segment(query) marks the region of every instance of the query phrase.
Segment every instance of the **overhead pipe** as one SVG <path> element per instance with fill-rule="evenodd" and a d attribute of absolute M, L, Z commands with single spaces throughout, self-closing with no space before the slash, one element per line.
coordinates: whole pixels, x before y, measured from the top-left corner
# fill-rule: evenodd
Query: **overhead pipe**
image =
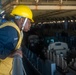
<path fill-rule="evenodd" d="M 36 11 L 37 9 L 37 5 L 38 7 L 39 0 L 35 0 L 36 4 Z"/>
<path fill-rule="evenodd" d="M 36 3 L 40 2 L 38 1 L 40 0 L 35 0 Z"/>
<path fill-rule="evenodd" d="M 16 0 L 16 3 L 20 2 L 18 1 L 20 0 Z"/>
<path fill-rule="evenodd" d="M 61 0 L 61 5 L 63 2 L 63 0 Z"/>
<path fill-rule="evenodd" d="M 60 4 L 64 3 L 63 2 L 63 0 L 60 0 Z"/>

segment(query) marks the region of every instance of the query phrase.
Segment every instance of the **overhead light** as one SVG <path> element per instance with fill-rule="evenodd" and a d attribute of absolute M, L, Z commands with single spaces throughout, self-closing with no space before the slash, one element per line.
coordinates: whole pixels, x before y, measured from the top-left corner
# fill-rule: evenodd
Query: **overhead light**
<path fill-rule="evenodd" d="M 5 18 L 5 15 L 3 15 L 2 18 Z"/>
<path fill-rule="evenodd" d="M 63 24 L 65 21 L 66 20 L 62 20 Z"/>
<path fill-rule="evenodd" d="M 3 14 L 5 11 L 4 10 L 0 13 Z"/>
<path fill-rule="evenodd" d="M 73 20 L 70 21 L 73 22 Z"/>
<path fill-rule="evenodd" d="M 53 23 L 56 23 L 56 21 L 53 21 Z"/>
<path fill-rule="evenodd" d="M 0 10 L 0 14 L 3 14 L 5 11 L 1 9 Z"/>

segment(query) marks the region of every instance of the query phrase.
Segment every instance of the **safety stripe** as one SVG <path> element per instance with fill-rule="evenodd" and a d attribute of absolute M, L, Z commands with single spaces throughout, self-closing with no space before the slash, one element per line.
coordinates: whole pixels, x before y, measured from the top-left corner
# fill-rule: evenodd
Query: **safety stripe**
<path fill-rule="evenodd" d="M 8 26 L 14 27 L 18 32 L 20 35 L 20 30 L 18 26 L 13 22 L 5 22 L 7 23 L 2 23 L 4 24 L 0 25 L 0 29 L 1 28 Z"/>

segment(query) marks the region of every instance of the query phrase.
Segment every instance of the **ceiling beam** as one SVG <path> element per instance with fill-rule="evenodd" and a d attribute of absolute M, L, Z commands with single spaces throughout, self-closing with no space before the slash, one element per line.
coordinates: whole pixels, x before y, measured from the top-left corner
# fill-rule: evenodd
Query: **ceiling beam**
<path fill-rule="evenodd" d="M 72 6 L 68 5 L 69 6 L 61 5 L 63 6 L 57 5 L 27 5 L 33 10 L 76 10 L 76 6 Z M 7 8 L 10 4 L 6 7 L 6 6 L 2 8 Z M 15 6 L 17 5 L 13 5 L 11 6 Z"/>
<path fill-rule="evenodd" d="M 66 6 L 54 5 L 46 5 L 48 6 L 44 5 L 36 5 L 38 6 L 34 5 L 29 5 L 29 7 L 33 10 L 76 10 L 76 6 Z"/>
<path fill-rule="evenodd" d="M 38 5 L 56 5 L 60 4 L 61 6 L 61 4 L 66 5 L 76 5 L 76 1 L 71 0 L 73 1 L 67 1 L 57 0 L 47 0 L 49 1 L 43 0 L 31 0 L 21 1 L 19 0 L 18 2 L 16 1 L 11 2 L 14 4 L 20 4 L 33 5 L 37 4 Z M 60 2 L 62 1 L 62 3 Z M 36 2 L 37 1 L 39 2 Z"/>

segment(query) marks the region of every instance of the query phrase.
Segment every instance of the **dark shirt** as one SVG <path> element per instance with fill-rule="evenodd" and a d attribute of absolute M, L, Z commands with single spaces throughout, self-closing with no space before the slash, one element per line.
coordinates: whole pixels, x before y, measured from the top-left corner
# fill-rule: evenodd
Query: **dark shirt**
<path fill-rule="evenodd" d="M 6 26 L 8 27 L 1 28 L 0 31 L 0 56 L 1 60 L 3 58 L 5 58 L 11 54 L 15 49 L 18 39 L 18 34 L 16 29 L 10 26 Z"/>

